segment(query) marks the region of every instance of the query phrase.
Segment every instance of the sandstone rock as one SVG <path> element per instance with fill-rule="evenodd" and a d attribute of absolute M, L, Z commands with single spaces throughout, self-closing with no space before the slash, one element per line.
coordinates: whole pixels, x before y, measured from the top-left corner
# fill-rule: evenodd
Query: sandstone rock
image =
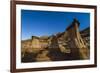
<path fill-rule="evenodd" d="M 36 60 L 37 61 L 39 62 L 44 61 L 51 61 L 51 60 L 47 55 L 49 51 L 45 50 L 43 51 L 37 55 Z"/>

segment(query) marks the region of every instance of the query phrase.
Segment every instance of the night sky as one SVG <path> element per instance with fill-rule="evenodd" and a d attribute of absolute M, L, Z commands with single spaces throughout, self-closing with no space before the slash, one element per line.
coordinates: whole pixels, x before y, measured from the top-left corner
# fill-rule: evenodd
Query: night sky
<path fill-rule="evenodd" d="M 56 33 L 65 31 L 66 28 L 70 25 L 74 18 L 77 18 L 78 19 L 80 23 L 80 28 L 79 26 L 80 30 L 86 29 L 85 28 L 90 26 L 90 13 L 86 13 L 72 12 L 58 12 L 48 11 L 44 11 L 28 10 L 21 10 L 21 27 L 22 29 L 21 34 L 22 40 L 28 39 L 32 37 L 30 36 L 49 36 L 53 34 L 57 34 Z"/>

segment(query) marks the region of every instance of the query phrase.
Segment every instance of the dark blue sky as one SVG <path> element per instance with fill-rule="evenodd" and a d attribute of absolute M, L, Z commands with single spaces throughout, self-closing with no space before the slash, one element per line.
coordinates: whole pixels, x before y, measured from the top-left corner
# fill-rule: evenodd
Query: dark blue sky
<path fill-rule="evenodd" d="M 71 23 L 73 20 L 73 18 L 77 18 L 79 20 L 80 24 L 80 30 L 84 29 L 85 28 L 90 26 L 90 14 L 88 13 L 70 12 L 59 12 L 47 11 L 43 11 L 27 10 L 21 10 L 21 24 L 22 30 L 21 34 L 22 40 L 31 38 L 32 35 L 35 36 L 33 35 L 38 36 L 42 36 L 55 34 L 59 32 L 63 32 Z"/>

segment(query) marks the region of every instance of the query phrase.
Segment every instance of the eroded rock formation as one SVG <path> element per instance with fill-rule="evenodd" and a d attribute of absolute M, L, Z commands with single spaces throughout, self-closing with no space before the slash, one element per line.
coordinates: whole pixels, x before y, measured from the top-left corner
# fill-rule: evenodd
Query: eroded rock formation
<path fill-rule="evenodd" d="M 21 48 L 22 54 L 21 53 L 22 57 L 22 62 L 34 62 L 37 61 L 35 62 L 39 61 L 37 62 L 44 61 L 56 61 L 71 60 L 80 60 L 89 59 L 89 41 L 88 39 L 88 43 L 86 39 L 88 37 L 89 39 L 89 31 L 86 30 L 90 30 L 89 29 L 82 31 L 79 30 L 80 23 L 79 22 L 77 19 L 74 19 L 72 23 L 71 22 L 70 26 L 68 26 L 64 32 L 58 33 L 56 35 L 48 36 L 44 36 L 40 37 L 32 36 L 32 39 L 28 40 L 25 40 L 21 42 L 22 44 L 22 50 Z"/>

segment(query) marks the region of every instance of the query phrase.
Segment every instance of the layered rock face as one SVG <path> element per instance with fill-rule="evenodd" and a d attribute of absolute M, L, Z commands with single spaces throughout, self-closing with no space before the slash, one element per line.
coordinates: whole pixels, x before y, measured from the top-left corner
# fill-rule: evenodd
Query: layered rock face
<path fill-rule="evenodd" d="M 89 56 L 90 49 L 89 44 L 90 46 L 89 41 L 90 41 L 89 38 L 90 34 L 89 36 L 90 32 L 89 34 L 89 28 L 85 29 L 81 31 L 79 29 L 80 24 L 78 20 L 76 19 L 74 19 L 72 23 L 71 22 L 70 26 L 68 26 L 64 32 L 57 33 L 56 35 L 48 36 L 36 37 L 38 36 L 32 36 L 32 39 L 22 41 L 21 44 L 22 45 L 21 48 L 21 54 L 22 62 L 34 62 L 49 61 L 62 61 L 67 60 L 65 61 L 70 60 L 80 60 L 89 59 L 90 55 Z"/>

